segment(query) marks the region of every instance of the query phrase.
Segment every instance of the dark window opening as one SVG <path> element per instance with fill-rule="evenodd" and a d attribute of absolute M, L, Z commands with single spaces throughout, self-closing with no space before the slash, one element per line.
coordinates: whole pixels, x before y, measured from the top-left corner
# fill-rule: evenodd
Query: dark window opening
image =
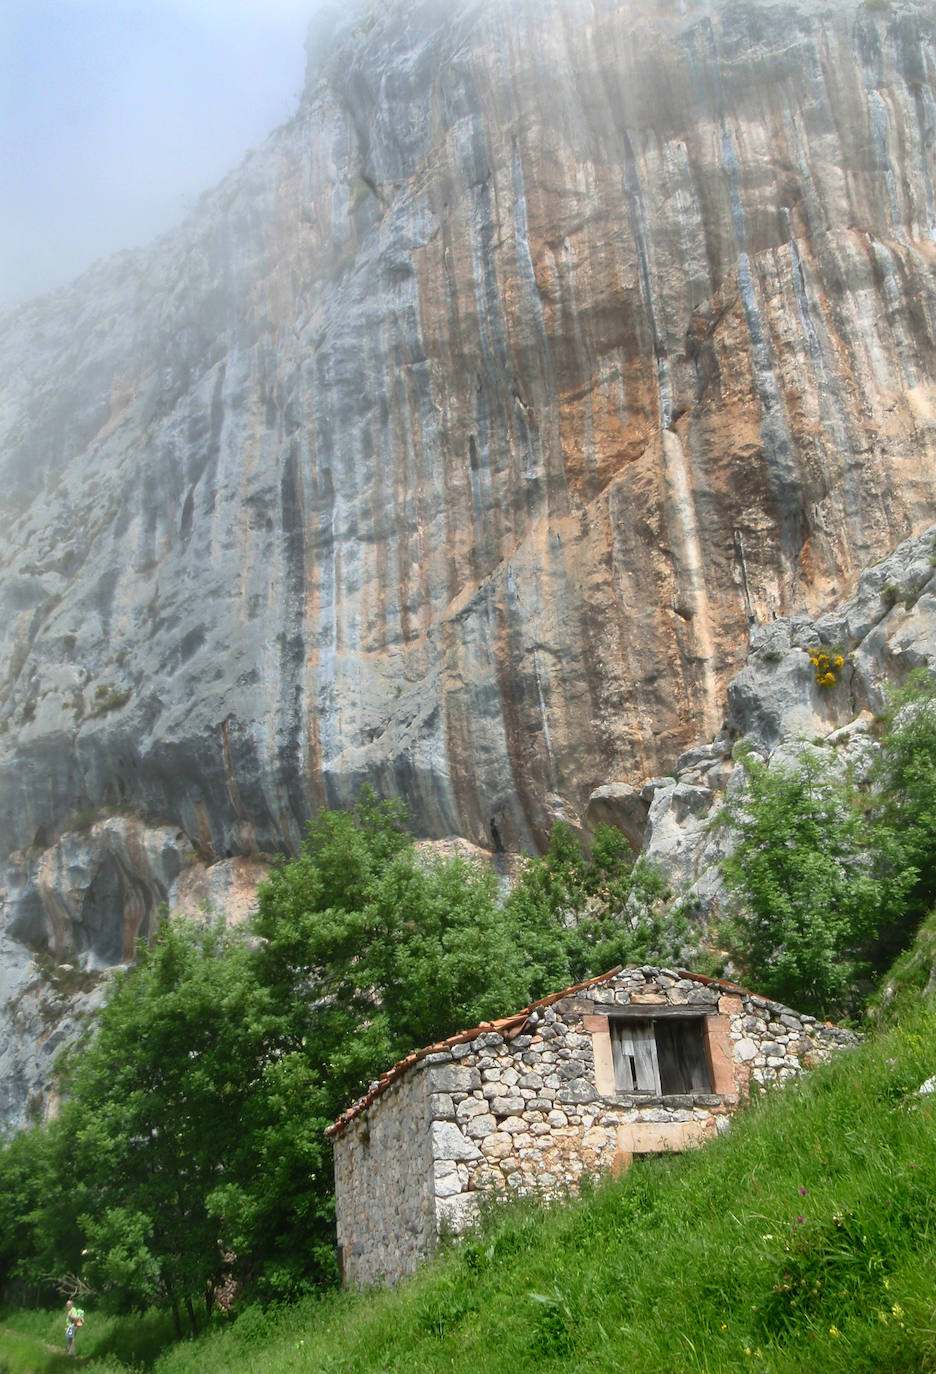
<path fill-rule="evenodd" d="M 712 1092 L 712 1080 L 701 1017 L 686 1017 L 646 1020 L 618 1019 L 611 1017 L 610 1028 L 615 1085 L 617 1093 L 646 1093 L 660 1095 L 676 1095 Z"/>

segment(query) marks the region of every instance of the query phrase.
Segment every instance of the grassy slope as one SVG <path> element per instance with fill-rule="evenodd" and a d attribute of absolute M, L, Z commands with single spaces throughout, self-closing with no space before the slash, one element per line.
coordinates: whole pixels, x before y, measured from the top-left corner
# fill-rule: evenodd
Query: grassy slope
<path fill-rule="evenodd" d="M 453 1248 L 393 1292 L 336 1295 L 273 1314 L 249 1312 L 233 1327 L 166 1350 L 153 1367 L 160 1374 L 288 1374 L 312 1371 L 491 1374 L 528 1367 L 565 1374 L 596 1370 L 648 1374 L 750 1370 L 760 1374 L 849 1374 L 936 1371 L 936 1096 L 919 1097 L 915 1089 L 936 1071 L 936 1009 L 916 1010 L 913 1017 L 738 1117 L 729 1136 L 687 1156 L 640 1161 L 621 1184 L 604 1184 L 565 1206 L 518 1205 L 499 1210 L 482 1233 Z M 82 1336 L 84 1356 L 115 1349 L 116 1328 L 105 1333 L 90 1313 Z M 112 1358 L 86 1360 L 95 1374 L 126 1368 Z"/>
<path fill-rule="evenodd" d="M 97 1374 L 127 1374 L 128 1370 L 150 1365 L 156 1351 L 170 1346 L 173 1338 L 171 1318 L 167 1314 L 151 1313 L 142 1318 L 112 1318 L 87 1307 L 88 1323 L 77 1332 L 74 1358 L 66 1358 L 64 1302 L 56 1311 L 10 1310 L 0 1313 L 0 1374 L 60 1374 L 77 1367 L 91 1368 Z"/>

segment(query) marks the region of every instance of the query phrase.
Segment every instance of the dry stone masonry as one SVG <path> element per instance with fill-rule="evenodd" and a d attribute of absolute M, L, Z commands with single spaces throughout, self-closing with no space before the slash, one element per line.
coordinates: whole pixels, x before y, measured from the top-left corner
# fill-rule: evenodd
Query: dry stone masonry
<path fill-rule="evenodd" d="M 620 970 L 547 998 L 515 1016 L 467 1031 L 399 1063 L 329 1129 L 334 1140 L 338 1239 L 345 1283 L 365 1285 L 395 1281 L 413 1270 L 443 1232 L 460 1233 L 476 1219 L 481 1198 L 491 1194 L 553 1194 L 575 1186 L 585 1172 L 625 1170 L 636 1154 L 680 1151 L 725 1131 L 731 1113 L 751 1091 L 782 1083 L 855 1042 L 855 1035 L 728 984 L 669 970 L 647 967 Z"/>

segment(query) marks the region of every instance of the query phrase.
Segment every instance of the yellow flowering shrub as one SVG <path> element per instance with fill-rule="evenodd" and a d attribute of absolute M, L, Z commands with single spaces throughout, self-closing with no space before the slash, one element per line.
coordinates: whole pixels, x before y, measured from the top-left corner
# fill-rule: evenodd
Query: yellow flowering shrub
<path fill-rule="evenodd" d="M 839 672 L 844 664 L 844 657 L 840 652 L 810 649 L 809 657 L 814 669 L 816 682 L 820 687 L 831 688 L 836 684 Z"/>

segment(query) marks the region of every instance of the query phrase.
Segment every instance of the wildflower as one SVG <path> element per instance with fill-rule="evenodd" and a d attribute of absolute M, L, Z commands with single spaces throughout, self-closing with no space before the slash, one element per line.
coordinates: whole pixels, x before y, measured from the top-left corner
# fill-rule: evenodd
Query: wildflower
<path fill-rule="evenodd" d="M 726 1323 L 722 1323 L 720 1329 L 723 1331 L 727 1330 L 727 1325 Z"/>
<path fill-rule="evenodd" d="M 836 1338 L 840 1337 L 840 1333 L 837 1327 L 834 1324 L 829 1327 L 829 1334 Z"/>
<path fill-rule="evenodd" d="M 796 1219 L 796 1224 L 803 1224 L 805 1220 L 804 1215 L 798 1215 Z"/>
<path fill-rule="evenodd" d="M 800 1196 L 806 1196 L 808 1193 L 808 1188 L 800 1186 L 799 1191 Z"/>
<path fill-rule="evenodd" d="M 895 1302 L 892 1306 L 891 1310 L 894 1317 L 898 1319 L 903 1316 L 903 1310 L 900 1304 Z"/>

